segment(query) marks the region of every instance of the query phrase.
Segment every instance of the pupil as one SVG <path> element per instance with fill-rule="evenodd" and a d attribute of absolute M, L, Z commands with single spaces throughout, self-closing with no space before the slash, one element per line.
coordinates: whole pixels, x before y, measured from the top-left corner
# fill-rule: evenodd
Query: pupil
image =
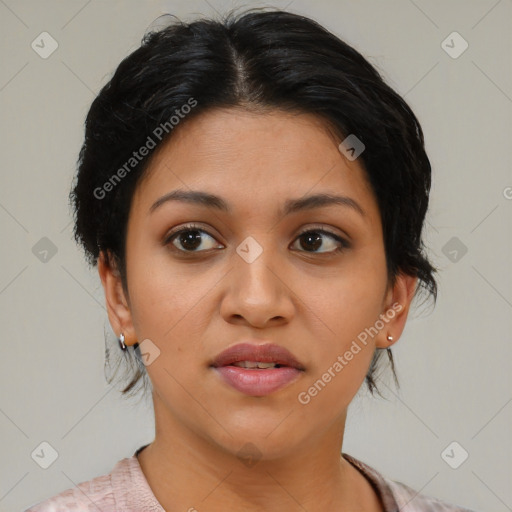
<path fill-rule="evenodd" d="M 321 245 L 322 243 L 322 239 L 320 234 L 316 232 L 312 232 L 311 234 L 307 234 L 303 235 L 303 239 L 307 240 L 308 241 L 306 245 L 312 241 L 314 246 L 315 247 L 312 247 L 313 250 L 317 250 Z M 309 247 L 304 247 L 304 243 L 303 245 L 304 249 Z"/>
<path fill-rule="evenodd" d="M 201 242 L 201 238 L 199 230 L 192 230 L 185 233 L 181 234 L 180 239 L 181 244 L 186 248 L 191 249 L 195 249 L 199 246 Z"/>

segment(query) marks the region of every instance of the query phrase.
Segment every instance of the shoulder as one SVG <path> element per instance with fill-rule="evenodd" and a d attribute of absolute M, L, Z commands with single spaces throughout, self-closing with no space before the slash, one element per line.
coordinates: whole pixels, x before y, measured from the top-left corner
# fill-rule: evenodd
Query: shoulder
<path fill-rule="evenodd" d="M 68 489 L 30 507 L 25 512 L 89 511 L 89 505 L 91 510 L 101 508 L 100 509 L 110 510 L 115 504 L 110 475 L 103 475 L 85 482 L 79 483 L 76 487 Z"/>
<path fill-rule="evenodd" d="M 367 464 L 343 452 L 342 456 L 361 472 L 370 482 L 379 496 L 384 506 L 384 512 L 473 512 L 473 511 L 420 493 L 408 486 L 400 482 L 385 477 L 375 469 Z"/>
<path fill-rule="evenodd" d="M 111 473 L 98 476 L 88 481 L 81 482 L 75 486 L 31 506 L 23 512 L 85 512 L 102 510 L 104 512 L 116 510 L 119 505 L 116 495 L 116 476 L 126 468 L 128 459 L 123 459 L 117 463 Z"/>
<path fill-rule="evenodd" d="M 165 512 L 152 492 L 141 468 L 136 455 L 142 448 L 133 455 L 118 461 L 110 473 L 102 475 L 77 485 L 41 502 L 31 506 L 23 512 L 139 512 L 143 510 L 147 512 Z"/>
<path fill-rule="evenodd" d="M 432 497 L 419 493 L 410 487 L 402 483 L 382 477 L 389 487 L 397 503 L 399 512 L 473 512 L 473 511 Z"/>

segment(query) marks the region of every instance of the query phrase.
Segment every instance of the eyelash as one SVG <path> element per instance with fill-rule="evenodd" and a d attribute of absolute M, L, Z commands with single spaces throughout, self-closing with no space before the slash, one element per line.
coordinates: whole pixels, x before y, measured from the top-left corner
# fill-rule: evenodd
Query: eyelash
<path fill-rule="evenodd" d="M 305 251 L 298 251 L 301 252 L 305 252 L 311 254 L 316 254 L 324 256 L 333 256 L 342 252 L 351 247 L 350 243 L 342 237 L 327 230 L 319 228 L 308 228 L 298 234 L 294 241 L 294 242 L 304 235 L 313 232 L 329 236 L 330 237 L 340 244 L 335 250 L 327 252 Z M 164 240 L 164 245 L 173 245 L 172 250 L 187 254 L 192 254 L 206 252 L 209 250 L 197 251 L 187 251 L 176 248 L 171 242 L 181 234 L 191 231 L 198 231 L 206 234 L 215 240 L 215 237 L 209 233 L 202 227 L 193 223 L 184 226 L 180 229 L 169 234 Z"/>

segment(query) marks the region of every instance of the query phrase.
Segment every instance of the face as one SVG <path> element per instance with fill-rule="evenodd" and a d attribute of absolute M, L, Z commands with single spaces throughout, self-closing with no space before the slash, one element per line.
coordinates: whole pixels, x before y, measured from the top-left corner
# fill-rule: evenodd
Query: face
<path fill-rule="evenodd" d="M 359 160 L 349 161 L 338 149 L 339 142 L 314 115 L 294 115 L 277 111 L 263 115 L 234 110 L 214 110 L 200 116 L 178 128 L 169 141 L 154 155 L 145 180 L 137 187 L 130 210 L 126 243 L 128 298 L 117 303 L 106 286 L 110 320 L 117 333 L 124 332 L 129 343 L 145 343 L 149 356 L 147 369 L 153 385 L 156 415 L 167 424 L 158 428 L 180 427 L 234 454 L 250 440 L 266 458 L 281 456 L 330 432 L 341 432 L 347 407 L 364 380 L 376 346 L 388 347 L 387 334 L 397 339 L 403 328 L 414 280 L 400 276 L 394 288 L 388 286 L 380 212 Z M 248 340 L 253 343 L 274 343 L 288 350 L 303 367 L 286 385 L 270 393 L 244 392 L 229 385 L 211 363 L 222 350 Z M 180 199 L 160 199 L 177 189 L 184 192 L 199 191 L 220 198 L 214 203 Z M 308 197 L 320 194 L 343 197 L 339 202 L 304 201 Z M 101 267 L 103 283 L 109 270 Z"/>

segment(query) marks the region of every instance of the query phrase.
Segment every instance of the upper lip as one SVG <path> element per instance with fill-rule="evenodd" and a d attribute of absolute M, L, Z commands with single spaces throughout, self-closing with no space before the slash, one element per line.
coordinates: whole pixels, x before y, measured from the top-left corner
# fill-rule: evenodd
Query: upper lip
<path fill-rule="evenodd" d="M 290 351 L 283 347 L 272 343 L 256 344 L 253 342 L 242 342 L 229 347 L 216 356 L 211 366 L 216 367 L 226 366 L 233 363 L 243 361 L 250 361 L 272 363 L 293 367 L 304 371 L 304 366 L 292 355 Z"/>

